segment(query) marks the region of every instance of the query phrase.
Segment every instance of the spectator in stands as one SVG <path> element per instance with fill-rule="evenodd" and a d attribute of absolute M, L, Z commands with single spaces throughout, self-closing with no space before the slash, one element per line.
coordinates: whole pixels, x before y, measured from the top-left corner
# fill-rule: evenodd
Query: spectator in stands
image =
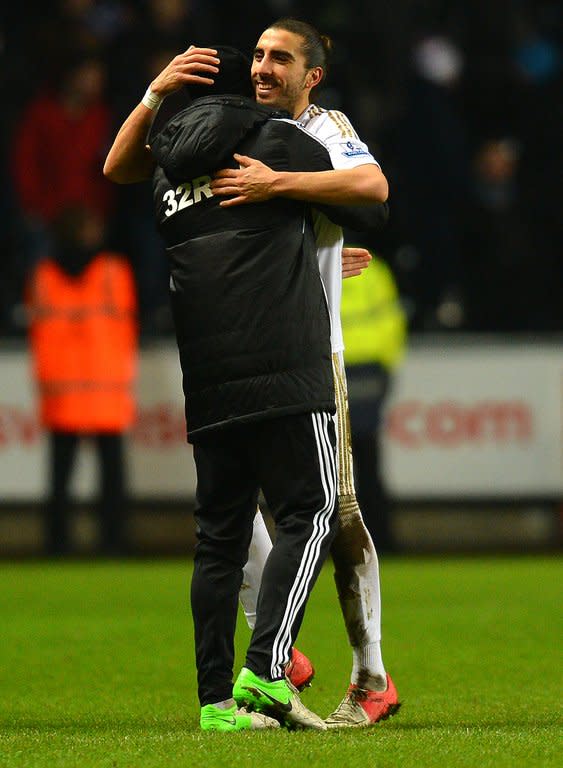
<path fill-rule="evenodd" d="M 50 223 L 69 205 L 81 204 L 104 216 L 111 211 L 114 192 L 102 173 L 103 158 L 108 145 L 111 126 L 110 113 L 103 97 L 105 70 L 100 60 L 80 58 L 65 70 L 62 82 L 55 92 L 41 91 L 29 104 L 15 130 L 13 169 L 16 194 L 32 239 L 31 254 L 32 261 L 47 248 L 47 230 Z"/>
<path fill-rule="evenodd" d="M 560 44 L 562 6 L 551 0 L 474 0 L 470 3 L 417 3 L 395 0 L 391 14 L 385 2 L 336 1 L 314 10 L 299 0 L 283 0 L 284 14 L 313 14 L 311 21 L 349 44 L 345 60 L 336 61 L 327 107 L 342 106 L 372 144 L 379 144 L 395 194 L 390 226 L 384 235 L 392 251 L 403 298 L 413 300 L 412 329 L 472 329 L 479 306 L 465 307 L 459 301 L 460 250 L 465 252 L 467 204 L 472 205 L 471 158 L 486 141 L 508 138 L 518 141 L 517 181 L 519 204 L 525 211 L 535 250 L 549 294 L 542 307 L 517 322 L 533 330 L 563 330 L 560 266 L 561 240 L 560 130 L 563 100 L 559 98 L 563 71 Z M 107 102 L 113 112 L 111 134 L 139 100 L 159 54 L 183 49 L 186 40 L 217 40 L 249 51 L 281 0 L 267 0 L 245 13 L 250 4 L 190 2 L 183 0 L 54 0 L 45 14 L 45 2 L 30 0 L 26 4 L 7 3 L 0 26 L 0 85 L 4 108 L 0 136 L 0 157 L 8 157 L 20 143 L 20 128 L 29 117 L 21 112 L 40 86 L 42 92 L 32 103 L 46 100 L 44 81 L 64 83 L 61 67 L 72 50 L 102 60 L 107 72 Z M 146 328 L 161 327 L 162 277 L 152 282 L 144 277 L 161 261 L 154 230 L 146 224 L 150 193 L 140 187 L 121 196 L 114 218 L 117 248 L 133 256 Z M 45 229 L 40 204 L 30 205 L 30 193 L 22 176 L 37 177 L 37 159 L 25 150 L 23 160 L 16 159 L 16 195 L 5 181 L 1 195 L 19 220 L 18 204 L 28 220 L 24 243 L 11 219 L 12 235 L 2 243 L 10 287 L 6 302 L 19 295 L 19 276 L 29 253 L 44 252 Z M 43 175 L 52 178 L 51 188 L 57 190 L 67 160 L 62 150 L 53 169 L 58 149 L 79 146 L 71 130 L 54 148 L 39 154 Z M 45 132 L 50 135 L 52 126 L 38 109 Z M 12 312 L 7 308 L 4 326 L 10 329 Z M 76 158 L 70 157 L 70 174 L 74 174 Z M 52 189 L 36 196 L 48 200 Z"/>

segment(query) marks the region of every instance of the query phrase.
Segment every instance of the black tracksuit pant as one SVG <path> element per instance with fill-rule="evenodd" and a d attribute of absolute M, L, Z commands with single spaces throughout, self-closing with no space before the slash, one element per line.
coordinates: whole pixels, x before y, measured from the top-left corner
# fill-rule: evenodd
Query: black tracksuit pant
<path fill-rule="evenodd" d="M 246 666 L 259 675 L 271 679 L 280 679 L 289 660 L 293 643 L 301 624 L 307 600 L 326 556 L 336 530 L 337 481 L 335 455 L 335 430 L 333 417 L 326 413 L 304 413 L 215 431 L 199 439 L 193 447 L 197 473 L 197 541 L 191 595 L 194 624 L 199 698 L 202 706 L 231 698 L 234 657 L 234 637 L 243 567 L 247 560 L 259 490 L 263 493 L 276 525 L 275 541 L 264 570 L 257 608 L 257 620 L 247 653 Z"/>

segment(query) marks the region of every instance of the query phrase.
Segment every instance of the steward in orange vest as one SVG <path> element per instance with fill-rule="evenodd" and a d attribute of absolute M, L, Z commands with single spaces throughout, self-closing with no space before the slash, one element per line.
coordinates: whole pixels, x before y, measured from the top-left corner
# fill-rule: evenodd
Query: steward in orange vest
<path fill-rule="evenodd" d="M 41 420 L 48 433 L 49 490 L 44 510 L 45 544 L 49 554 L 59 556 L 72 552 L 69 482 L 77 449 L 83 438 L 88 438 L 95 444 L 99 466 L 99 497 L 97 507 L 99 523 L 99 551 L 112 556 L 128 552 L 127 519 L 126 463 L 124 459 L 124 432 L 132 424 L 135 414 L 134 388 L 137 360 L 137 303 L 133 272 L 125 257 L 103 249 L 105 223 L 95 212 L 83 206 L 71 206 L 60 211 L 52 225 L 52 250 L 49 257 L 39 262 L 32 273 L 27 288 L 27 300 L 30 322 L 30 339 L 39 398 Z"/>
<path fill-rule="evenodd" d="M 54 259 L 48 258 L 39 262 L 29 283 L 28 306 L 30 313 L 30 339 L 40 397 L 40 411 L 42 424 L 50 430 L 91 433 L 104 432 L 121 432 L 132 424 L 135 414 L 134 386 L 136 373 L 137 347 L 136 293 L 132 270 L 125 258 L 117 253 L 101 251 L 77 274 L 68 274 Z"/>

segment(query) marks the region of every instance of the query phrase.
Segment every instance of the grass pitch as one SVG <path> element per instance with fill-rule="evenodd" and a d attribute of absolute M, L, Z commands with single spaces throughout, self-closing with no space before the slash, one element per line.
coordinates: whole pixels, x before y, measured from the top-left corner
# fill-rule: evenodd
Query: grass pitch
<path fill-rule="evenodd" d="M 199 732 L 188 596 L 190 562 L 89 562 L 0 564 L 0 768 L 169 768 L 177 766 L 293 768 L 301 767 L 462 768 L 560 766 L 562 758 L 562 565 L 556 558 L 410 559 L 383 559 L 384 655 L 404 705 L 394 718 L 367 730 L 329 732 L 212 734 Z M 325 569 L 313 594 L 298 645 L 313 658 L 318 672 L 313 687 L 302 696 L 308 705 L 325 717 L 345 693 L 351 662 L 329 568 Z M 249 635 L 241 617 L 238 633 L 239 666 Z"/>

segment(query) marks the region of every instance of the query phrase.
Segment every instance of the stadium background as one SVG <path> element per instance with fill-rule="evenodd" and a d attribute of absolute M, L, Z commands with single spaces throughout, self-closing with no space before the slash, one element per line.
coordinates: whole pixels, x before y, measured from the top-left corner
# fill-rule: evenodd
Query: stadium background
<path fill-rule="evenodd" d="M 144 2 L 69 0 L 60 2 L 11 4 L 3 9 L 0 55 L 3 119 L 0 132 L 0 363 L 1 367 L 0 414 L 3 506 L 0 511 L 2 553 L 39 552 L 37 504 L 41 497 L 42 442 L 30 415 L 33 396 L 27 380 L 25 318 L 21 305 L 23 285 L 30 266 L 48 248 L 49 224 L 22 195 L 20 179 L 26 174 L 26 157 L 18 149 L 28 108 L 46 90 L 56 93 L 82 60 L 94 58 L 104 76 L 103 100 L 111 118 L 110 135 L 99 136 L 100 168 L 111 137 L 128 111 L 138 102 L 155 71 L 188 43 L 229 43 L 249 52 L 263 27 L 281 15 L 303 16 L 335 39 L 333 67 L 319 102 L 344 110 L 381 161 L 391 185 L 392 219 L 387 232 L 371 245 L 393 268 L 409 318 L 411 351 L 406 360 L 403 405 L 422 387 L 423 410 L 451 402 L 451 392 L 458 393 L 455 416 L 446 413 L 444 446 L 430 445 L 427 454 L 397 454 L 396 444 L 389 440 L 391 486 L 397 501 L 396 520 L 406 549 L 551 548 L 559 542 L 563 452 L 561 336 L 563 332 L 560 211 L 561 123 L 561 10 L 557 2 L 514 0 L 452 2 L 397 0 L 393 3 L 327 0 L 321 6 L 281 0 L 259 3 L 148 1 Z M 127 253 L 136 271 L 142 314 L 145 409 L 135 440 L 158 440 L 162 465 L 168 464 L 172 484 L 190 461 L 179 435 L 177 381 L 170 372 L 170 398 L 154 403 L 158 365 L 172 365 L 165 261 L 152 224 L 150 188 L 106 189 L 101 204 L 113 245 Z M 180 492 L 156 493 L 140 485 L 134 500 L 135 537 L 140 551 L 184 549 L 190 538 L 177 537 L 190 499 Z M 453 455 L 475 404 L 491 398 L 511 406 L 524 403 L 534 428 L 532 441 L 518 420 L 508 423 L 509 445 L 503 435 L 484 450 L 490 474 L 483 483 L 483 467 L 471 459 L 484 449 L 479 439 Z M 95 535 L 87 509 L 93 473 L 87 459 L 76 485 L 82 508 L 76 535 L 86 553 Z M 400 476 L 407 460 L 410 472 L 444 465 L 430 484 L 402 488 Z M 140 478 L 156 459 L 150 454 L 136 460 Z M 446 371 L 432 368 L 437 358 L 448 360 Z M 440 475 L 460 480 L 440 489 Z M 42 161 L 57 165 L 56 153 Z M 163 363 L 157 355 L 168 349 Z"/>

